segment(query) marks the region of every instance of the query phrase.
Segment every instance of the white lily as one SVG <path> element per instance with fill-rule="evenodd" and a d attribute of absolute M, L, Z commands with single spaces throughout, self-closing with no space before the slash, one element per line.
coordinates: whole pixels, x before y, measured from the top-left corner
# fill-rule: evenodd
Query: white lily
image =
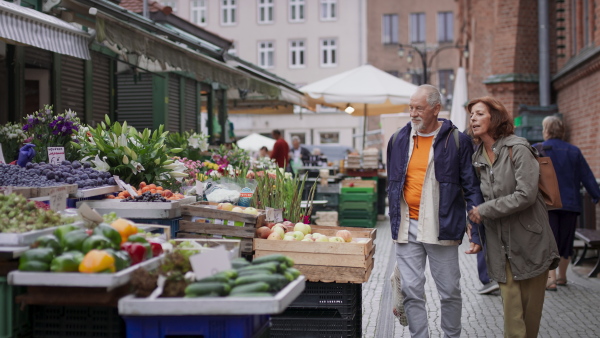
<path fill-rule="evenodd" d="M 96 170 L 105 172 L 109 170 L 110 169 L 110 165 L 106 162 L 107 157 L 105 156 L 103 156 L 102 161 L 99 157 L 99 155 L 96 155 L 94 160 L 90 161 L 94 164 Z"/>
<path fill-rule="evenodd" d="M 184 172 L 172 171 L 167 173 L 174 178 L 179 182 L 180 182 L 184 179 L 183 178 L 189 177 L 189 174 L 188 174 Z"/>
<path fill-rule="evenodd" d="M 126 135 L 120 135 L 118 138 L 117 146 L 122 147 L 127 146 L 128 142 L 127 137 Z"/>
<path fill-rule="evenodd" d="M 199 148 L 199 144 L 200 140 L 196 137 L 196 134 L 194 134 L 190 136 L 187 141 L 188 141 L 189 145 L 190 146 L 195 149 L 197 149 Z"/>
<path fill-rule="evenodd" d="M 284 175 L 284 178 L 287 179 L 292 179 L 292 173 L 288 172 L 287 171 Z"/>
<path fill-rule="evenodd" d="M 132 166 L 133 166 L 132 171 L 134 175 L 138 173 L 139 172 L 144 171 L 145 169 L 141 163 L 137 162 L 132 160 L 131 162 Z"/>
<path fill-rule="evenodd" d="M 229 164 L 226 169 L 230 176 L 235 176 L 235 170 L 231 164 Z"/>
<path fill-rule="evenodd" d="M 222 177 L 221 173 L 217 172 L 219 171 L 213 170 L 214 171 L 210 172 L 209 176 L 213 177 L 214 178 L 220 178 Z"/>

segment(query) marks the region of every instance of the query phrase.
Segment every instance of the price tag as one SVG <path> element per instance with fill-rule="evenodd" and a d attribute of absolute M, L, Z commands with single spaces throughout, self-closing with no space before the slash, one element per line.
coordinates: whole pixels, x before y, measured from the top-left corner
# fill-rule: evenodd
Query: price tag
<path fill-rule="evenodd" d="M 214 275 L 219 272 L 231 269 L 231 262 L 229 258 L 229 254 L 224 246 L 218 246 L 210 250 L 208 250 L 190 257 L 189 260 L 197 280 Z"/>
<path fill-rule="evenodd" d="M 65 152 L 64 147 L 49 147 L 47 148 L 48 156 L 48 163 L 53 164 L 60 165 L 65 159 Z"/>
<path fill-rule="evenodd" d="M 86 221 L 90 221 L 94 223 L 100 223 L 104 222 L 104 220 L 102 216 L 97 212 L 89 207 L 86 203 L 83 203 L 77 210 L 81 218 L 85 220 Z"/>
<path fill-rule="evenodd" d="M 2 164 L 6 163 L 4 157 L 2 148 L 2 144 L 0 142 L 0 163 Z"/>
<path fill-rule="evenodd" d="M 126 190 L 125 185 L 125 183 L 121 180 L 120 179 L 118 175 L 113 175 L 113 177 L 115 181 L 120 188 L 122 190 Z"/>
<path fill-rule="evenodd" d="M 275 210 L 274 208 L 266 207 L 265 211 L 266 213 L 265 220 L 268 222 L 274 222 L 275 216 Z"/>
<path fill-rule="evenodd" d="M 55 192 L 50 195 L 50 208 L 55 211 L 61 211 L 66 209 L 66 202 L 67 194 L 62 192 Z"/>
<path fill-rule="evenodd" d="M 204 193 L 204 185 L 201 181 L 197 180 L 196 181 L 196 195 L 202 197 Z"/>
<path fill-rule="evenodd" d="M 133 189 L 131 185 L 127 184 L 126 183 L 125 188 L 130 195 L 134 197 L 138 196 L 138 195 L 135 189 Z"/>

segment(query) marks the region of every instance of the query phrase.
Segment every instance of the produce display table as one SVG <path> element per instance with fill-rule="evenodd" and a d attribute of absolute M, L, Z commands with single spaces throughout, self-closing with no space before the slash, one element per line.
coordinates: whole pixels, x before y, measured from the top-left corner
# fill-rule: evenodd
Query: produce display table
<path fill-rule="evenodd" d="M 109 199 L 93 201 L 87 200 L 81 201 L 76 204 L 79 208 L 85 202 L 89 207 L 94 209 L 101 214 L 106 214 L 114 211 L 118 217 L 137 219 L 166 219 L 179 218 L 181 215 L 181 208 L 182 206 L 196 201 L 196 197 L 192 196 L 179 200 L 175 200 L 168 202 L 121 202 L 123 200 Z"/>

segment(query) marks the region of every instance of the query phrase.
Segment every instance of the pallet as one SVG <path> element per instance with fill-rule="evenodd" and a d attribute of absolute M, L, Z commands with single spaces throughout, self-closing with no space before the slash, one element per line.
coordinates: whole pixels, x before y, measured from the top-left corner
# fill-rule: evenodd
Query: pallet
<path fill-rule="evenodd" d="M 368 269 L 355 267 L 335 267 L 329 266 L 307 265 L 302 265 L 298 264 L 293 267 L 297 268 L 307 279 L 307 281 L 314 282 L 341 283 L 364 283 L 369 280 L 374 264 L 374 258 L 369 263 Z"/>
<path fill-rule="evenodd" d="M 182 210 L 181 212 L 183 216 L 203 217 L 203 218 L 227 220 L 242 222 L 255 225 L 253 227 L 259 227 L 263 225 L 264 221 L 264 211 L 259 209 L 259 215 L 253 215 L 231 211 L 219 210 L 214 207 L 216 206 L 203 202 L 198 202 L 182 206 Z"/>

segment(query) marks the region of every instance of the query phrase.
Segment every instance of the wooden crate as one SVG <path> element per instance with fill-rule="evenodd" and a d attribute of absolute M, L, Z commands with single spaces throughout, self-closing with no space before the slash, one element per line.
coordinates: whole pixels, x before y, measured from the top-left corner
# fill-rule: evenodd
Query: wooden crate
<path fill-rule="evenodd" d="M 253 239 L 249 238 L 243 238 L 239 240 L 234 240 L 214 238 L 213 235 L 208 235 L 199 233 L 181 232 L 181 231 L 177 233 L 177 239 L 202 239 L 208 241 L 235 241 L 239 243 L 240 252 L 244 254 L 251 254 L 253 251 Z"/>
<path fill-rule="evenodd" d="M 313 233 L 320 233 L 327 236 L 334 236 L 337 231 L 342 229 L 350 231 L 357 242 L 347 243 L 286 241 L 276 241 L 254 238 L 254 258 L 276 253 L 283 254 L 293 259 L 295 263 L 295 267 L 305 275 L 308 281 L 315 282 L 362 283 L 368 281 L 374 262 L 376 229 L 371 229 L 317 226 L 311 226 Z"/>
<path fill-rule="evenodd" d="M 369 188 L 373 188 L 375 193 L 376 191 L 377 193 L 377 181 L 371 180 L 350 179 L 346 179 L 341 181 L 341 187 L 349 187 L 353 186 L 354 187 Z"/>

